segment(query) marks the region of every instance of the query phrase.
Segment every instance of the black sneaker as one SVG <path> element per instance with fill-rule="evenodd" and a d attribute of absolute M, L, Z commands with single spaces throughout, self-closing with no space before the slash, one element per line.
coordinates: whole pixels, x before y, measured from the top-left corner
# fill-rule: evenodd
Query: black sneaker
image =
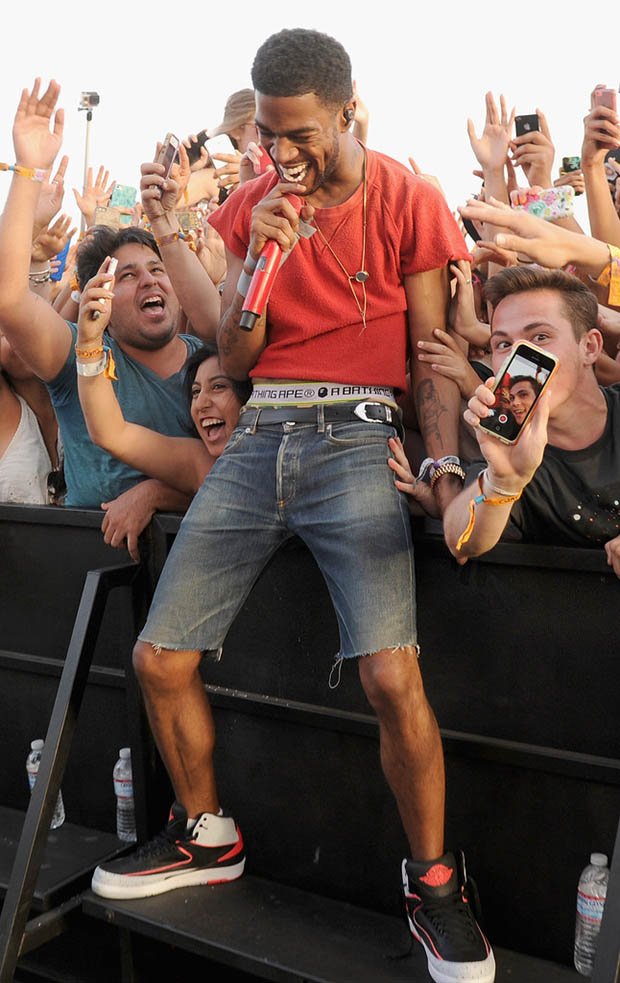
<path fill-rule="evenodd" d="M 98 866 L 93 875 L 92 890 L 100 896 L 113 899 L 141 898 L 163 893 L 176 888 L 209 883 L 217 883 L 234 880 L 243 874 L 245 860 L 244 847 L 241 833 L 232 818 L 205 813 L 199 818 L 191 832 L 186 829 L 187 813 L 179 803 L 174 802 L 168 823 L 164 831 L 126 856 Z"/>
<path fill-rule="evenodd" d="M 429 974 L 436 983 L 492 983 L 495 979 L 495 963 L 492 950 L 477 922 L 470 901 L 463 854 L 459 854 L 459 863 L 453 853 L 447 853 L 436 861 L 420 863 L 404 859 L 402 865 L 403 884 L 409 925 L 414 938 L 423 945 L 426 952 Z"/>

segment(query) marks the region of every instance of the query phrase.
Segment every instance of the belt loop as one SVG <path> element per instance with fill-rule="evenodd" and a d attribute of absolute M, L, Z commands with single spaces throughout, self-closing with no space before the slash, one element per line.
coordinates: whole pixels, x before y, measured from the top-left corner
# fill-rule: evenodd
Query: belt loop
<path fill-rule="evenodd" d="M 251 426 L 247 428 L 248 432 L 255 436 L 261 411 L 261 407 L 256 408 L 253 422 Z"/>
<path fill-rule="evenodd" d="M 316 408 L 317 410 L 317 432 L 321 434 L 325 432 L 325 425 L 324 404 L 318 404 Z"/>

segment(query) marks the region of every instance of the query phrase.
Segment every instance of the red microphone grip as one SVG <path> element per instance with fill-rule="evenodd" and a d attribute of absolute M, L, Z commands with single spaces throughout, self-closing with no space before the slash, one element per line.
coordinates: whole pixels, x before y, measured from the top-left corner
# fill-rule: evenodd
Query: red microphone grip
<path fill-rule="evenodd" d="M 282 254 L 282 249 L 276 240 L 270 239 L 264 246 L 257 263 L 247 295 L 245 299 L 240 320 L 240 326 L 243 330 L 251 331 L 262 314 L 265 308 L 279 268 Z M 304 203 L 302 198 L 296 195 L 290 194 L 284 196 L 293 206 L 298 215 Z"/>

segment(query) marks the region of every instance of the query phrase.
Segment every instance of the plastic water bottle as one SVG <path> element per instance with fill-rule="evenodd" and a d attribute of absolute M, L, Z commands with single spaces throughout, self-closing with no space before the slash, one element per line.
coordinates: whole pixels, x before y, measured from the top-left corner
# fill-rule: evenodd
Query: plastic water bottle
<path fill-rule="evenodd" d="M 578 886 L 574 957 L 574 966 L 580 974 L 590 977 L 593 969 L 598 936 L 602 920 L 609 876 L 608 859 L 605 854 L 591 853 L 590 864 L 582 871 Z"/>
<path fill-rule="evenodd" d="M 36 739 L 31 742 L 31 750 L 27 757 L 26 763 L 26 767 L 29 785 L 31 794 L 35 784 L 39 769 L 41 758 L 41 753 L 44 746 L 44 739 Z M 61 826 L 65 820 L 65 810 L 61 791 L 59 791 L 58 797 L 50 825 L 50 829 L 55 829 Z"/>
<path fill-rule="evenodd" d="M 119 758 L 113 770 L 114 788 L 117 802 L 116 821 L 117 837 L 123 841 L 132 842 L 136 840 L 135 818 L 131 758 L 131 748 L 122 748 L 119 752 Z"/>

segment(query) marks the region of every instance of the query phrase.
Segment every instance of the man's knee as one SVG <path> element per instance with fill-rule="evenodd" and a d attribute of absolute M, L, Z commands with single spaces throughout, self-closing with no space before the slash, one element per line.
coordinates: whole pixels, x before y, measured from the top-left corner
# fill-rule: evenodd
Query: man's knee
<path fill-rule="evenodd" d="M 418 651 L 415 645 L 400 648 L 386 649 L 368 656 L 360 657 L 359 662 L 360 678 L 368 700 L 377 713 L 409 709 L 416 704 L 420 704 L 426 700 L 421 676 L 418 664 Z"/>
<path fill-rule="evenodd" d="M 159 689 L 179 689 L 187 685 L 197 669 L 201 656 L 200 652 L 179 651 L 169 650 L 138 639 L 133 650 L 133 666 L 137 677 L 142 687 L 155 687 Z"/>

